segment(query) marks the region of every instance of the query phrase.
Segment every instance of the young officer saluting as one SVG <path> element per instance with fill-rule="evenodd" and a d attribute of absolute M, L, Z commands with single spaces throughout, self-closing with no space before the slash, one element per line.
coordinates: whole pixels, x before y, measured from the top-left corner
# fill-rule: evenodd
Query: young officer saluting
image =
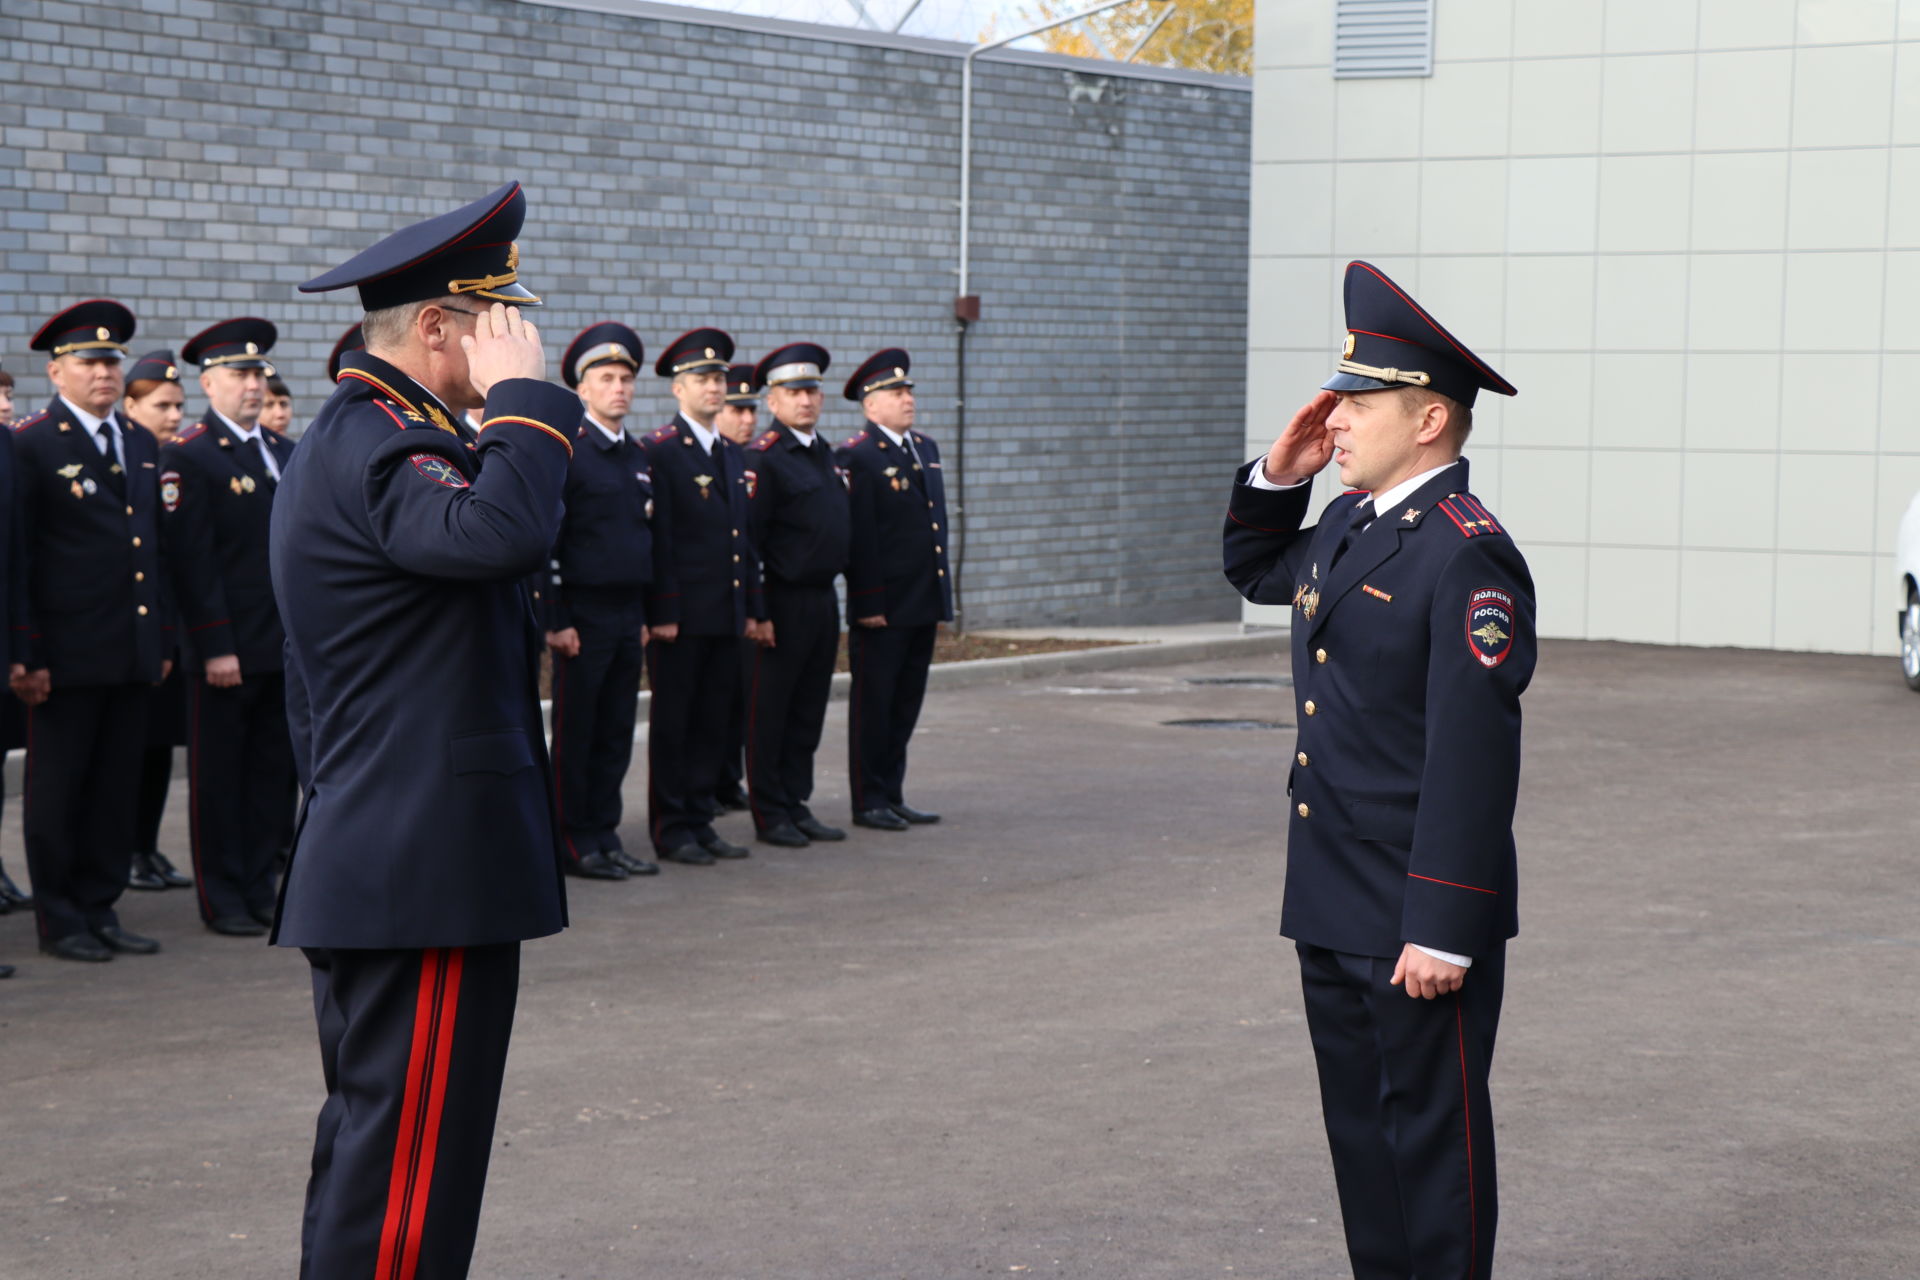
<path fill-rule="evenodd" d="M 1346 274 L 1347 337 L 1337 372 L 1293 418 L 1265 458 L 1240 469 L 1223 534 L 1226 577 L 1251 601 L 1293 604 L 1292 657 L 1300 730 L 1291 769 L 1287 877 L 1280 932 L 1296 941 L 1351 1264 L 1360 1280 L 1465 1280 L 1490 1274 L 1498 1209 L 1487 1080 L 1502 997 L 1505 941 L 1516 933 L 1514 815 L 1520 763 L 1520 699 L 1536 664 L 1532 583 L 1524 559 L 1496 520 L 1470 492 L 1463 451 L 1478 390 L 1516 391 L 1373 266 L 1355 261 Z M 1332 460 L 1349 490 L 1305 529 L 1310 480 Z"/>
<path fill-rule="evenodd" d="M 631 874 L 658 874 L 658 864 L 627 855 L 618 834 L 622 813 L 621 789 L 630 764 L 643 659 L 644 594 L 652 575 L 651 486 L 645 453 L 623 429 L 644 347 L 638 335 L 626 325 L 609 321 L 590 326 L 573 339 L 562 359 L 563 379 L 579 393 L 586 412 L 576 437 L 565 495 L 565 516 L 553 552 L 554 580 L 545 595 L 547 642 L 553 653 L 552 723 L 556 802 L 570 872 L 591 879 L 625 879 Z"/>
<path fill-rule="evenodd" d="M 188 675 L 190 833 L 199 907 L 207 929 L 228 936 L 262 936 L 273 919 L 278 854 L 289 843 L 295 772 L 286 714 L 282 631 L 270 577 L 269 526 L 277 485 L 295 449 L 291 440 L 258 425 L 271 369 L 265 357 L 278 335 L 272 323 L 251 317 L 216 323 L 182 347 L 182 360 L 200 366 L 207 415 L 162 450 L 161 490 L 168 566 L 185 640 Z"/>
<path fill-rule="evenodd" d="M 837 455 L 850 480 L 851 539 L 847 578 L 851 688 L 849 699 L 849 769 L 853 819 L 857 825 L 889 830 L 938 821 L 938 815 L 907 806 L 903 794 L 907 749 L 923 702 L 938 624 L 953 617 L 945 547 L 947 520 L 938 447 L 914 428 L 915 404 L 908 352 L 891 348 L 875 353 L 852 374 L 843 390 L 845 398 L 863 405 L 867 428 L 843 444 Z"/>
<path fill-rule="evenodd" d="M 339 381 L 285 471 L 272 513 L 272 571 L 286 632 L 289 717 L 305 802 L 275 928 L 277 944 L 304 948 L 311 966 L 327 1099 L 320 1113 L 303 1232 L 303 1276 L 465 1276 L 472 1253 L 514 1010 L 521 940 L 556 933 L 567 919 L 537 684 L 539 637 L 526 580 L 547 566 L 582 404 L 570 390 L 544 382 L 540 337 L 518 310 L 540 301 L 516 282 L 525 199 L 517 182 L 457 211 L 404 229 L 301 288 L 308 293 L 358 286 L 367 350 L 343 355 Z M 455 422 L 468 407 L 485 404 L 477 437 Z"/>

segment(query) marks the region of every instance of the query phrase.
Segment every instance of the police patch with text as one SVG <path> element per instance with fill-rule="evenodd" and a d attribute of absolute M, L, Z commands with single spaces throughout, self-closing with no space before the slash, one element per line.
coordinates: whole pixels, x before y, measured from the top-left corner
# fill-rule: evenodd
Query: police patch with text
<path fill-rule="evenodd" d="M 458 489 L 469 488 L 469 483 L 456 467 L 439 455 L 427 453 L 410 455 L 409 461 L 418 472 L 427 478 L 445 487 Z"/>
<path fill-rule="evenodd" d="M 1494 586 L 1475 590 L 1471 595 L 1466 620 L 1466 637 L 1470 651 L 1483 666 L 1490 669 L 1500 666 L 1511 653 L 1516 627 L 1515 600 L 1509 592 Z"/>

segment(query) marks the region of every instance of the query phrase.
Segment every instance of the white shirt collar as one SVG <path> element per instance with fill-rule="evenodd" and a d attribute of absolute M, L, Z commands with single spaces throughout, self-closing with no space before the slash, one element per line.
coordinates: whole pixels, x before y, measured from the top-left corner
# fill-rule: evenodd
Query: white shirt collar
<path fill-rule="evenodd" d="M 1404 481 L 1390 489 L 1373 497 L 1376 518 L 1389 512 L 1398 506 L 1424 485 L 1445 471 L 1457 465 L 1460 460 L 1456 459 L 1440 466 L 1419 474 Z"/>
<path fill-rule="evenodd" d="M 897 447 L 906 447 L 904 435 L 869 419 L 868 421 L 885 435 L 890 442 Z"/>
<path fill-rule="evenodd" d="M 251 427 L 243 427 L 216 409 L 212 411 L 215 417 L 242 441 L 249 442 L 260 437 L 260 430 L 257 423 Z"/>
<path fill-rule="evenodd" d="M 710 454 L 713 452 L 715 441 L 719 438 L 717 432 L 710 428 L 703 427 L 683 411 L 676 416 L 688 426 L 693 433 L 697 443 L 702 449 Z"/>
<path fill-rule="evenodd" d="M 82 426 L 97 440 L 103 423 L 106 419 L 92 414 L 76 405 L 61 394 L 60 400 L 80 421 Z"/>
<path fill-rule="evenodd" d="M 806 448 L 812 449 L 816 436 L 816 432 L 804 432 L 797 428 L 789 426 L 788 429 L 796 439 Z"/>
<path fill-rule="evenodd" d="M 584 411 L 584 418 L 595 427 L 612 442 L 618 443 L 624 433 L 622 429 L 609 426 L 601 421 L 590 411 Z"/>

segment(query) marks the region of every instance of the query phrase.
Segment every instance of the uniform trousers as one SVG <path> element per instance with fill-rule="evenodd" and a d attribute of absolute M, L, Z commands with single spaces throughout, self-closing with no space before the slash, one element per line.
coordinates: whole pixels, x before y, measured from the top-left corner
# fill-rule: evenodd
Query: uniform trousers
<path fill-rule="evenodd" d="M 203 675 L 193 674 L 189 691 L 189 814 L 197 901 L 204 921 L 272 913 L 276 902 L 277 855 L 286 845 L 294 807 L 295 768 L 286 711 L 285 678 L 280 672 L 245 673 L 241 684 L 227 689 L 210 686 Z"/>
<path fill-rule="evenodd" d="M 839 641 L 839 606 L 832 586 L 799 586 L 769 581 L 763 590 L 767 615 L 774 628 L 774 647 L 754 646 L 749 659 L 746 759 L 751 807 L 756 827 L 762 829 L 812 816 L 808 804 L 814 783 L 814 758 L 823 732 Z"/>
<path fill-rule="evenodd" d="M 133 850 L 138 783 L 151 688 L 145 683 L 55 687 L 45 702 L 28 710 L 26 767 L 23 803 L 24 841 L 40 939 L 46 942 L 118 924 L 115 904 L 127 885 Z"/>
<path fill-rule="evenodd" d="M 739 679 L 740 638 L 728 635 L 691 635 L 683 630 L 673 642 L 654 640 L 647 649 L 651 690 L 648 750 L 649 790 L 649 830 L 654 848 L 661 853 L 715 838 L 707 802 L 718 789 L 727 734 L 727 716 Z"/>
<path fill-rule="evenodd" d="M 746 674 L 740 664 L 736 663 L 732 688 L 732 697 L 726 717 L 727 732 L 715 798 L 739 799 L 745 796 L 744 746 L 746 707 Z"/>
<path fill-rule="evenodd" d="M 1475 957 L 1460 991 L 1433 1000 L 1415 999 L 1389 982 L 1397 961 L 1299 944 L 1305 1011 L 1318 1069 L 1325 1120 L 1350 1258 L 1356 1280 L 1483 1280 L 1490 1275 L 1497 1219 L 1494 1133 L 1487 1085 L 1504 985 L 1504 946 Z"/>
<path fill-rule="evenodd" d="M 631 609 L 586 614 L 570 594 L 573 624 L 580 637 L 580 653 L 571 659 L 555 655 L 553 666 L 552 730 L 556 809 L 568 856 L 576 862 L 592 853 L 621 849 L 617 833 L 623 815 L 622 786 L 630 767 L 644 654 L 640 636 L 642 625 L 636 591 Z"/>
<path fill-rule="evenodd" d="M 302 1230 L 301 1280 L 365 1277 L 369 1280 L 456 1280 L 467 1275 L 477 1229 L 517 995 L 521 947 L 517 943 L 425 950 L 308 949 L 326 1098 L 319 1114 Z"/>
<path fill-rule="evenodd" d="M 855 813 L 904 802 L 903 790 L 908 745 L 922 708 L 934 647 L 937 623 L 919 626 L 853 627 L 848 631 L 851 684 L 849 699 L 849 774 L 852 807 Z"/>
<path fill-rule="evenodd" d="M 135 824 L 135 853 L 158 852 L 158 835 L 172 779 L 175 747 L 187 743 L 187 707 L 186 674 L 177 664 L 168 679 L 151 691 L 145 749 L 142 758 Z"/>

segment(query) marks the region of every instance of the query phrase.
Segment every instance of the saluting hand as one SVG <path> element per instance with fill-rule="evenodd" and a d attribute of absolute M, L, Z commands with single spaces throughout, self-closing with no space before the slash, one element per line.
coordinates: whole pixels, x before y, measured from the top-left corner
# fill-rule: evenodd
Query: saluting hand
<path fill-rule="evenodd" d="M 1265 477 L 1269 482 L 1284 486 L 1296 484 L 1311 478 L 1327 466 L 1335 448 L 1326 422 L 1337 403 L 1334 393 L 1323 390 L 1296 412 L 1271 448 L 1263 464 Z"/>
<path fill-rule="evenodd" d="M 518 308 L 495 303 L 487 311 L 476 314 L 474 334 L 461 336 L 461 345 L 467 356 L 470 380 L 475 390 L 484 398 L 495 383 L 516 378 L 545 378 L 545 357 L 536 325 L 523 319 Z"/>

